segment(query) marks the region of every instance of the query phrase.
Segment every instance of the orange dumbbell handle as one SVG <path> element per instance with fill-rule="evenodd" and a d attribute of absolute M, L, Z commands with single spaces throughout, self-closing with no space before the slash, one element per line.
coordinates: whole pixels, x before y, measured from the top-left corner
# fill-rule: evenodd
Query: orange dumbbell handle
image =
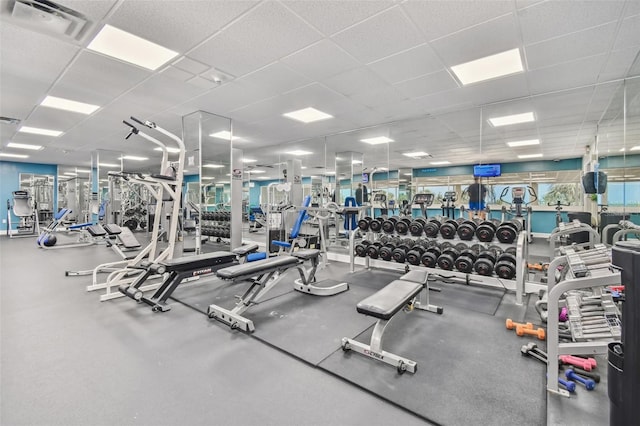
<path fill-rule="evenodd" d="M 506 319 L 506 328 L 510 330 L 519 326 L 525 328 L 529 329 L 533 329 L 533 324 L 529 322 L 525 323 L 519 323 L 515 322 L 510 319 Z"/>
<path fill-rule="evenodd" d="M 532 335 L 536 336 L 540 340 L 544 340 L 545 338 L 545 332 L 543 328 L 539 328 L 535 330 L 517 326 L 516 329 L 516 333 L 518 336 L 522 336 L 526 334 L 528 335 Z"/>

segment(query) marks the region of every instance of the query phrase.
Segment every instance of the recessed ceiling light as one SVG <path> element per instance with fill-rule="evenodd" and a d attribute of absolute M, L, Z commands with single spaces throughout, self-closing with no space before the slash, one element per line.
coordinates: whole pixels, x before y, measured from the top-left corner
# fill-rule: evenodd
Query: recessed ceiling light
<path fill-rule="evenodd" d="M 352 160 L 352 164 L 362 164 L 362 161 L 358 160 Z"/>
<path fill-rule="evenodd" d="M 403 173 L 404 176 L 413 176 L 413 174 L 411 173 Z"/>
<path fill-rule="evenodd" d="M 56 136 L 60 136 L 63 132 L 62 131 L 46 129 L 32 127 L 26 126 L 22 126 L 18 131 L 20 132 L 40 135 L 58 137 Z"/>
<path fill-rule="evenodd" d="M 630 151 L 635 151 L 640 150 L 640 145 L 636 145 L 638 146 L 635 146 L 631 148 L 630 147 Z"/>
<path fill-rule="evenodd" d="M 302 171 L 303 170 L 308 168 L 305 166 L 301 166 Z"/>
<path fill-rule="evenodd" d="M 167 152 L 172 153 L 179 153 L 180 151 L 180 149 L 178 148 L 170 147 L 166 147 Z M 156 151 L 162 151 L 164 150 L 160 147 L 157 147 L 153 149 Z"/>
<path fill-rule="evenodd" d="M 525 140 L 517 141 L 507 142 L 508 147 L 518 147 L 534 145 L 537 145 L 541 142 L 537 139 L 533 139 L 531 140 Z"/>
<path fill-rule="evenodd" d="M 226 176 L 231 176 L 231 174 L 229 173 L 227 173 Z"/>
<path fill-rule="evenodd" d="M 147 157 L 143 157 L 128 155 L 124 155 L 126 156 L 120 157 L 120 159 L 136 161 L 145 161 L 149 159 Z"/>
<path fill-rule="evenodd" d="M 257 169 L 255 170 L 249 170 L 248 172 L 252 174 L 259 174 L 266 173 L 266 171 Z"/>
<path fill-rule="evenodd" d="M 254 179 L 262 179 L 260 180 L 270 179 L 269 177 L 265 176 L 259 176 Z"/>
<path fill-rule="evenodd" d="M 492 126 L 497 127 L 516 124 L 531 122 L 535 121 L 535 117 L 533 112 L 524 113 L 511 115 L 491 118 L 488 120 Z"/>
<path fill-rule="evenodd" d="M 123 61 L 131 63 L 145 68 L 151 70 L 155 70 L 170 60 L 178 55 L 178 53 L 150 41 L 106 24 L 86 48 Z"/>
<path fill-rule="evenodd" d="M 13 148 L 31 150 L 41 150 L 44 146 L 38 145 L 23 144 L 19 143 L 9 142 L 7 145 L 8 148 Z"/>
<path fill-rule="evenodd" d="M 422 157 L 429 156 L 429 154 L 425 152 L 421 151 L 417 151 L 415 152 L 411 152 L 403 153 L 403 155 L 410 157 Z"/>
<path fill-rule="evenodd" d="M 243 158 L 243 163 L 252 163 L 257 161 L 258 160 L 246 158 Z"/>
<path fill-rule="evenodd" d="M 217 183 L 222 184 L 228 184 L 231 182 L 227 181 L 220 181 Z"/>
<path fill-rule="evenodd" d="M 208 135 L 211 137 L 227 140 L 238 140 L 242 138 L 235 136 L 232 137 L 230 132 L 226 130 L 224 130 Z"/>
<path fill-rule="evenodd" d="M 30 157 L 28 155 L 18 154 L 6 153 L 0 152 L 0 156 L 2 157 L 15 158 L 20 158 L 22 159 Z"/>
<path fill-rule="evenodd" d="M 394 140 L 389 138 L 385 136 L 377 136 L 379 137 L 375 137 L 362 139 L 359 141 L 373 145 L 381 144 L 385 143 L 394 142 Z"/>
<path fill-rule="evenodd" d="M 541 154 L 532 154 L 518 155 L 518 158 L 521 159 L 534 158 L 538 158 L 543 157 L 543 154 L 539 153 Z"/>
<path fill-rule="evenodd" d="M 327 175 L 334 175 L 336 174 L 335 171 L 328 171 L 324 173 Z"/>
<path fill-rule="evenodd" d="M 388 171 L 388 168 L 384 167 L 379 167 L 378 170 L 384 171 Z"/>
<path fill-rule="evenodd" d="M 77 173 L 71 172 L 65 172 L 62 174 L 69 176 L 77 176 Z"/>
<path fill-rule="evenodd" d="M 292 150 L 294 151 L 289 151 L 285 153 L 288 154 L 297 156 L 308 155 L 313 154 L 313 152 L 301 150 Z"/>
<path fill-rule="evenodd" d="M 530 173 L 530 177 L 543 177 L 547 175 L 544 173 Z"/>
<path fill-rule="evenodd" d="M 48 96 L 41 102 L 41 106 L 64 110 L 74 112 L 81 113 L 87 115 L 91 114 L 101 107 L 91 104 L 79 102 L 57 97 L 52 96 Z"/>
<path fill-rule="evenodd" d="M 122 167 L 118 164 L 110 163 L 99 163 L 98 166 L 100 167 L 113 168 L 117 168 Z"/>
<path fill-rule="evenodd" d="M 76 173 L 90 173 L 91 171 L 92 170 L 84 169 L 76 169 Z"/>
<path fill-rule="evenodd" d="M 212 180 L 216 178 L 214 177 L 206 176 L 202 176 L 201 180 L 202 179 L 203 180 L 207 179 L 211 179 Z"/>
<path fill-rule="evenodd" d="M 329 114 L 323 112 L 311 107 L 283 114 L 283 116 L 302 122 L 307 123 L 318 121 L 326 119 L 333 118 L 333 116 Z"/>
<path fill-rule="evenodd" d="M 521 58 L 520 50 L 517 48 L 451 67 L 451 70 L 462 84 L 466 85 L 512 74 L 524 71 Z"/>
<path fill-rule="evenodd" d="M 619 152 L 625 152 L 626 151 L 626 147 L 625 149 L 624 147 L 620 149 Z"/>
<path fill-rule="evenodd" d="M 226 166 L 219 164 L 218 164 L 206 164 L 201 167 L 208 168 L 222 168 Z"/>
<path fill-rule="evenodd" d="M 430 162 L 431 165 L 444 165 L 451 164 L 451 162 L 449 161 L 436 161 L 434 162 Z"/>

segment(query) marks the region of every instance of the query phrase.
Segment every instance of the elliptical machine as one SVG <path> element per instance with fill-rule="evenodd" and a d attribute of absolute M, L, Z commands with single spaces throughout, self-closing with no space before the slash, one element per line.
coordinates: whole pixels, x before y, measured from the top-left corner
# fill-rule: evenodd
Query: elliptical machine
<path fill-rule="evenodd" d="M 502 221 L 504 224 L 507 215 L 514 217 L 512 221 L 520 224 L 519 231 L 526 230 L 528 243 L 532 243 L 533 239 L 531 229 L 531 223 L 532 209 L 531 204 L 537 201 L 538 197 L 532 186 L 520 186 L 516 187 L 505 187 L 500 196 L 500 202 L 511 204 L 508 210 L 504 204 L 502 208 Z M 504 198 L 507 194 L 510 188 L 511 189 L 512 201 L 508 203 Z M 525 197 L 528 193 L 529 197 L 529 201 L 525 203 Z M 526 219 L 523 213 L 523 206 L 526 211 Z"/>
<path fill-rule="evenodd" d="M 442 216 L 452 219 L 455 219 L 455 203 L 457 200 L 457 195 L 455 191 L 447 191 L 443 194 L 441 209 L 442 207 Z"/>

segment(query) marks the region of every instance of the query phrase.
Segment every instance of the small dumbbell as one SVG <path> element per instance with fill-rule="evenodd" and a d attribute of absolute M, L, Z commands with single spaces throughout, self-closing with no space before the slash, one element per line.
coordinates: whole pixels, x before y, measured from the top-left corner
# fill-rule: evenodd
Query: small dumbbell
<path fill-rule="evenodd" d="M 569 319 L 568 311 L 566 307 L 562 307 L 560 312 L 559 315 L 559 322 L 567 322 Z"/>
<path fill-rule="evenodd" d="M 566 381 L 561 378 L 558 378 L 558 383 L 568 391 L 568 392 L 573 393 L 575 392 L 576 386 L 575 382 L 571 381 Z"/>
<path fill-rule="evenodd" d="M 521 348 L 521 354 L 527 356 L 529 356 L 545 364 L 546 366 L 547 362 L 547 358 L 538 353 L 534 350 L 536 346 L 534 343 L 530 343 L 527 345 L 523 345 Z"/>
<path fill-rule="evenodd" d="M 593 380 L 597 383 L 600 383 L 601 378 L 600 375 L 592 371 L 588 372 L 580 368 L 576 367 L 571 367 L 574 371 L 574 373 L 584 377 L 589 378 Z"/>
<path fill-rule="evenodd" d="M 515 322 L 510 319 L 506 319 L 506 328 L 510 330 L 515 328 L 519 326 L 529 329 L 533 329 L 533 324 L 529 322 L 525 323 L 519 323 Z"/>
<path fill-rule="evenodd" d="M 573 369 L 569 369 L 565 371 L 565 375 L 568 379 L 576 381 L 584 385 L 587 390 L 593 390 L 595 387 L 595 381 L 591 379 L 585 378 L 582 377 L 574 373 Z"/>
<path fill-rule="evenodd" d="M 569 355 L 560 355 L 559 358 L 564 364 L 568 364 L 573 365 L 579 367 L 588 372 L 595 368 L 597 364 L 596 360 L 594 358 L 590 358 L 586 359 Z"/>
<path fill-rule="evenodd" d="M 516 326 L 516 335 L 520 336 L 527 335 L 531 335 L 536 336 L 540 340 L 544 340 L 545 338 L 545 332 L 543 328 L 534 329 L 530 329 L 520 326 Z"/>

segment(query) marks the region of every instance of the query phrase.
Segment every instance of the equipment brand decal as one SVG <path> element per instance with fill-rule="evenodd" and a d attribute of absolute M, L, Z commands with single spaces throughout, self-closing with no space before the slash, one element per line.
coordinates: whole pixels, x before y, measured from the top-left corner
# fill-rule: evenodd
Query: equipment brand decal
<path fill-rule="evenodd" d="M 207 268 L 205 269 L 197 270 L 192 272 L 192 276 L 196 276 L 204 274 L 207 274 L 212 272 L 212 268 Z"/>
<path fill-rule="evenodd" d="M 383 355 L 373 351 L 364 349 L 364 353 L 367 355 L 381 360 L 385 358 L 384 357 Z"/>

